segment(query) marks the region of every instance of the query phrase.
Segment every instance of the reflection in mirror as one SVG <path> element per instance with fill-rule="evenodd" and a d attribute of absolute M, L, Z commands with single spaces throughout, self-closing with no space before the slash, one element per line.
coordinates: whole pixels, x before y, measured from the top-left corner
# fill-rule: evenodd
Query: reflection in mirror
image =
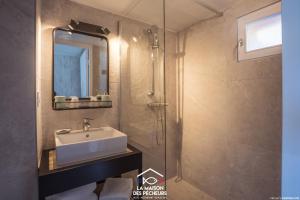
<path fill-rule="evenodd" d="M 108 93 L 108 43 L 106 38 L 101 36 L 97 37 L 93 36 L 65 30 L 57 29 L 54 33 L 54 52 L 53 65 L 54 63 L 53 92 L 54 96 L 63 96 L 67 97 L 74 96 L 81 98 L 85 98 L 101 94 Z"/>

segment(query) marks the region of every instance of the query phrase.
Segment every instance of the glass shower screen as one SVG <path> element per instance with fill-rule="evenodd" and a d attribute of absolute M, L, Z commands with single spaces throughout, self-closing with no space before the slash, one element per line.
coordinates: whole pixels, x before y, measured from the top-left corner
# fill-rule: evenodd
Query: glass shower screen
<path fill-rule="evenodd" d="M 128 135 L 128 142 L 143 152 L 143 171 L 150 168 L 164 176 L 160 178 L 161 184 L 165 185 L 166 169 L 166 108 L 165 87 L 164 42 L 165 29 L 164 26 L 164 10 L 163 1 L 159 0 L 152 1 L 142 1 L 148 3 L 147 8 L 149 13 L 154 13 L 152 21 L 157 22 L 152 24 L 148 24 L 141 22 L 134 22 L 131 20 L 121 20 L 119 24 L 119 29 L 121 49 L 120 48 L 121 64 L 120 113 L 120 129 Z M 147 21 L 145 18 L 140 21 Z"/>

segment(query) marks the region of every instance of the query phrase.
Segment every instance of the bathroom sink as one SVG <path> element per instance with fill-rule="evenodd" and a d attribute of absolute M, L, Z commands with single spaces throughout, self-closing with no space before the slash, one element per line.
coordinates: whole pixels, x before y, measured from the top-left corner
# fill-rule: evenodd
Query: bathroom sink
<path fill-rule="evenodd" d="M 59 134 L 55 133 L 56 157 L 56 164 L 59 166 L 70 164 L 76 162 L 94 159 L 104 157 L 121 153 L 126 152 L 127 146 L 127 135 L 113 128 L 109 127 L 103 127 L 101 128 L 97 128 L 91 129 L 87 131 L 79 130 L 70 131 L 69 133 L 65 134 Z"/>

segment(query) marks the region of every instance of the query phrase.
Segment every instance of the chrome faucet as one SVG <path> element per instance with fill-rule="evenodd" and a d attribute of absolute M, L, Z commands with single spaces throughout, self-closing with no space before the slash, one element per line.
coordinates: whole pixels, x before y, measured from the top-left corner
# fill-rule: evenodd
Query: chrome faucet
<path fill-rule="evenodd" d="M 91 126 L 90 121 L 94 119 L 86 118 L 84 118 L 83 121 L 82 125 L 83 127 L 83 131 L 89 131 L 89 130 Z"/>

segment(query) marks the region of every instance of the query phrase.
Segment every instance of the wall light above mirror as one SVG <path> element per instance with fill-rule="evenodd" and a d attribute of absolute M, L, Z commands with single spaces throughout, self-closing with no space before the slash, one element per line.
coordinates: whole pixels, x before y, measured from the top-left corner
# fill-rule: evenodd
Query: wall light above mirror
<path fill-rule="evenodd" d="M 53 32 L 53 107 L 55 110 L 76 109 L 110 107 L 112 104 L 109 95 L 109 65 L 108 61 L 109 55 L 109 46 L 108 39 L 103 35 L 88 32 L 84 32 L 74 29 L 56 28 Z"/>

